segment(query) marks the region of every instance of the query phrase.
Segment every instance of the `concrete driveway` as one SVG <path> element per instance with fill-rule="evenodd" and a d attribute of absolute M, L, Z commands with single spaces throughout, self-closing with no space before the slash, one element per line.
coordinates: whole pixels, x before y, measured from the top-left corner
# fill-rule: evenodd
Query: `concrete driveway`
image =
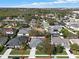
<path fill-rule="evenodd" d="M 11 53 L 12 49 L 7 49 L 5 53 L 1 56 L 1 59 L 8 59 L 9 54 Z"/>

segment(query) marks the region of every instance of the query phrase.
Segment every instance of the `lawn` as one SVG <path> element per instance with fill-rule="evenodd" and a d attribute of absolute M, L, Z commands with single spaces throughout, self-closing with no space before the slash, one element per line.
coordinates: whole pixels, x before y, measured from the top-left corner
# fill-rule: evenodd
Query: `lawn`
<path fill-rule="evenodd" d="M 79 56 L 76 56 L 77 59 L 79 59 Z"/>
<path fill-rule="evenodd" d="M 58 53 L 55 55 L 67 55 L 66 51 L 61 52 L 63 53 Z"/>
<path fill-rule="evenodd" d="M 5 47 L 1 53 L 0 51 L 0 55 L 3 55 L 5 53 L 6 49 Z"/>
<path fill-rule="evenodd" d="M 73 50 L 73 54 L 78 55 L 79 55 L 79 51 L 77 51 Z"/>
<path fill-rule="evenodd" d="M 9 54 L 14 55 L 29 55 L 30 53 L 30 49 L 24 50 L 13 49 L 11 53 Z"/>
<path fill-rule="evenodd" d="M 36 55 L 49 55 L 44 53 L 44 52 L 37 50 L 36 53 Z M 66 51 L 61 52 L 63 53 L 58 53 L 55 55 L 67 55 Z"/>
<path fill-rule="evenodd" d="M 45 52 L 39 51 L 37 48 L 36 55 L 49 55 L 44 53 Z"/>
<path fill-rule="evenodd" d="M 57 58 L 64 58 L 62 59 L 66 58 L 70 58 L 67 56 L 57 56 Z"/>

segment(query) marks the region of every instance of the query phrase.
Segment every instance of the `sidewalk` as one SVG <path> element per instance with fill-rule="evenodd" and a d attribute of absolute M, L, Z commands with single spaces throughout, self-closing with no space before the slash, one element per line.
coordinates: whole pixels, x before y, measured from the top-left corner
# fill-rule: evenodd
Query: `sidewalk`
<path fill-rule="evenodd" d="M 32 47 L 32 50 L 31 48 L 29 58 L 35 58 L 36 47 Z"/>
<path fill-rule="evenodd" d="M 8 59 L 8 57 L 10 53 L 12 50 L 13 49 L 7 49 L 5 53 L 1 56 L 1 59 Z"/>
<path fill-rule="evenodd" d="M 76 35 L 77 33 L 74 32 L 70 30 L 64 26 L 64 28 L 68 30 L 70 32 Z"/>

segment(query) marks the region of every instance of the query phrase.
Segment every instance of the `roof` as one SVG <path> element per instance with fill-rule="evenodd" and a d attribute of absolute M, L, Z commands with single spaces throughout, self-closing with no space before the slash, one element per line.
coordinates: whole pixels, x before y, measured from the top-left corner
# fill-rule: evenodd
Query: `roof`
<path fill-rule="evenodd" d="M 7 42 L 7 38 L 5 37 L 0 37 L 0 44 L 3 45 Z"/>
<path fill-rule="evenodd" d="M 6 45 L 11 46 L 16 46 L 20 45 L 24 42 L 27 42 L 28 38 L 29 37 L 22 36 L 20 37 L 18 37 L 14 38 L 7 43 Z"/>
<path fill-rule="evenodd" d="M 62 41 L 60 37 L 52 37 L 51 40 L 51 44 L 62 44 Z"/>
<path fill-rule="evenodd" d="M 58 31 L 63 27 L 59 25 L 53 25 L 55 26 L 51 26 L 49 27 L 49 31 L 52 35 L 52 33 L 57 32 L 58 34 Z"/>
<path fill-rule="evenodd" d="M 39 44 L 43 41 L 45 37 L 31 37 L 30 45 L 28 46 L 33 47 L 39 46 L 37 45 Z"/>
<path fill-rule="evenodd" d="M 55 26 L 50 26 L 51 29 L 59 29 L 63 27 L 59 25 L 53 25 Z"/>
<path fill-rule="evenodd" d="M 28 34 L 31 29 L 29 28 L 23 28 L 19 30 L 18 34 Z"/>
<path fill-rule="evenodd" d="M 13 32 L 13 29 L 11 28 L 5 28 L 4 31 L 9 32 Z"/>
<path fill-rule="evenodd" d="M 70 43 L 69 45 L 69 40 L 59 37 L 53 37 L 52 35 L 51 40 L 51 44 L 54 44 L 59 45 L 60 44 L 64 46 L 65 47 L 69 47 Z"/>

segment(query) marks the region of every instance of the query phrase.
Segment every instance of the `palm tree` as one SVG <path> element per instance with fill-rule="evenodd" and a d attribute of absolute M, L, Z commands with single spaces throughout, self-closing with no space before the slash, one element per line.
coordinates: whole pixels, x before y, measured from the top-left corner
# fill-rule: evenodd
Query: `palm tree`
<path fill-rule="evenodd" d="M 29 46 L 28 43 L 24 42 L 22 42 L 20 50 L 21 50 L 21 52 L 22 56 L 25 52 L 25 49 L 26 51 Z M 23 59 L 24 59 L 23 55 L 22 58 Z"/>

